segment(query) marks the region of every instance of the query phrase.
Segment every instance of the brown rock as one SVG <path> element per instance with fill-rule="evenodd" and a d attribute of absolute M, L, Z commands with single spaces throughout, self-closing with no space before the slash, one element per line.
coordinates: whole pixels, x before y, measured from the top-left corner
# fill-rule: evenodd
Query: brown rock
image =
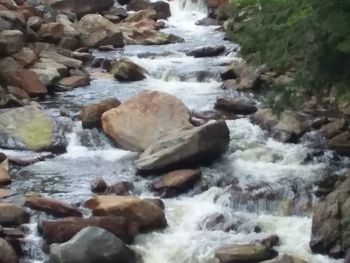
<path fill-rule="evenodd" d="M 329 149 L 334 150 L 338 153 L 343 155 L 350 156 L 350 132 L 348 131 L 346 131 L 330 139 L 328 142 Z"/>
<path fill-rule="evenodd" d="M 345 119 L 341 118 L 342 119 L 336 119 L 324 125 L 320 128 L 320 132 L 328 139 L 333 137 L 341 133 L 345 130 L 346 126 L 346 122 Z"/>
<path fill-rule="evenodd" d="M 92 192 L 99 193 L 105 192 L 105 191 L 107 188 L 107 184 L 102 177 L 98 176 L 100 177 L 96 177 L 90 184 L 90 185 Z"/>
<path fill-rule="evenodd" d="M 35 16 L 31 16 L 33 17 L 29 17 L 27 21 L 27 26 L 33 30 L 35 31 L 39 30 L 41 26 L 43 23 L 43 19 L 41 17 Z"/>
<path fill-rule="evenodd" d="M 136 197 L 130 196 L 98 196 L 91 199 L 86 202 L 85 206 L 92 209 L 94 216 L 121 216 L 126 218 L 130 222 L 134 222 L 138 224 L 142 230 L 147 230 L 165 227 L 167 225 L 165 217 L 164 211 L 154 204 Z"/>
<path fill-rule="evenodd" d="M 10 55 L 17 52 L 21 50 L 25 43 L 24 42 L 24 37 L 23 33 L 19 30 L 4 30 L 0 31 L 0 56 L 5 56 Z"/>
<path fill-rule="evenodd" d="M 11 182 L 11 178 L 9 172 L 10 168 L 8 159 L 6 155 L 2 153 L 0 153 L 0 185 L 5 185 L 10 183 Z"/>
<path fill-rule="evenodd" d="M 0 203 L 0 224 L 3 225 L 18 225 L 29 222 L 29 214 L 21 207 L 17 205 L 8 203 Z"/>
<path fill-rule="evenodd" d="M 146 78 L 145 74 L 146 72 L 143 68 L 139 66 L 130 60 L 125 58 L 123 58 L 119 60 L 112 63 L 110 73 L 112 73 L 117 80 L 122 81 L 137 81 L 142 80 Z"/>
<path fill-rule="evenodd" d="M 7 263 L 17 263 L 19 262 L 15 251 L 13 248 L 5 239 L 1 238 L 0 239 L 0 253 L 1 257 L 0 262 Z"/>
<path fill-rule="evenodd" d="M 22 99 L 30 100 L 30 97 L 27 92 L 20 88 L 15 86 L 7 86 L 7 90 L 10 94 L 14 95 L 17 99 L 24 100 Z"/>
<path fill-rule="evenodd" d="M 71 77 L 64 78 L 59 81 L 58 86 L 63 89 L 66 90 L 70 90 L 79 87 L 86 86 L 90 85 L 90 81 L 89 77 L 83 76 L 69 76 Z"/>
<path fill-rule="evenodd" d="M 12 55 L 12 56 L 18 63 L 24 67 L 26 67 L 32 64 L 36 61 L 37 58 L 36 55 L 32 49 L 25 47 L 18 52 Z"/>
<path fill-rule="evenodd" d="M 150 1 L 146 0 L 131 0 L 127 5 L 127 10 L 137 11 L 149 9 L 151 6 Z"/>
<path fill-rule="evenodd" d="M 43 84 L 38 77 L 38 75 L 33 71 L 24 69 L 22 70 L 18 70 L 10 73 L 7 77 L 8 86 L 9 85 L 16 86 L 22 89 L 27 92 L 30 96 L 40 96 L 45 95 L 47 94 L 47 90 L 45 86 Z"/>
<path fill-rule="evenodd" d="M 100 127 L 102 126 L 101 119 L 103 113 L 107 111 L 117 107 L 120 105 L 120 101 L 114 98 L 110 98 L 102 101 L 98 103 L 88 105 L 83 108 L 80 112 L 80 117 L 82 121 L 82 124 L 83 128 L 89 128 Z"/>
<path fill-rule="evenodd" d="M 55 43 L 59 41 L 65 34 L 64 30 L 64 26 L 60 23 L 54 22 L 50 23 L 48 23 L 42 24 L 38 32 L 39 39 L 43 40 L 44 41 L 54 42 Z"/>
<path fill-rule="evenodd" d="M 71 216 L 78 217 L 82 217 L 82 215 L 80 211 L 74 207 L 69 204 L 56 200 L 50 198 L 42 197 L 31 197 L 26 200 L 25 205 L 26 206 L 30 207 L 32 209 L 42 211 L 48 214 L 58 217 L 67 217 Z"/>
<path fill-rule="evenodd" d="M 227 0 L 208 0 L 207 6 L 210 8 L 214 8 L 215 9 L 219 7 L 220 6 L 226 5 L 230 2 Z"/>
<path fill-rule="evenodd" d="M 113 194 L 123 196 L 129 195 L 130 193 L 130 189 L 132 186 L 132 184 L 128 182 L 119 182 L 107 187 L 106 192 L 106 194 Z"/>
<path fill-rule="evenodd" d="M 189 188 L 193 186 L 193 185 L 201 176 L 201 171 L 199 170 L 192 170 L 188 169 L 186 170 L 179 170 L 170 172 L 166 174 L 159 179 L 155 181 L 152 185 L 153 190 L 158 191 L 163 191 L 163 196 L 166 197 L 170 197 L 172 193 L 174 194 L 185 191 Z"/>
<path fill-rule="evenodd" d="M 8 189 L 4 189 L 0 188 L 0 199 L 2 199 L 8 197 L 10 194 L 10 190 Z"/>
<path fill-rule="evenodd" d="M 80 218 L 72 217 L 74 218 L 66 218 L 61 220 L 49 221 L 44 221 L 41 226 L 43 236 L 47 243 L 61 243 L 65 242 L 69 240 L 77 233 L 81 230 L 89 226 L 93 226 L 102 228 L 112 233 L 123 241 L 128 243 L 133 241 L 134 238 L 138 232 L 137 225 L 130 222 L 124 217 L 116 216 L 104 216 L 102 217 Z"/>
<path fill-rule="evenodd" d="M 255 113 L 258 109 L 251 103 L 231 98 L 218 98 L 215 104 L 215 108 L 221 110 L 236 114 L 240 114 L 247 115 Z"/>
<path fill-rule="evenodd" d="M 177 98 L 169 94 L 162 92 L 145 90 L 138 95 L 124 102 L 118 107 L 105 112 L 102 116 L 102 124 L 104 132 L 109 136 L 117 143 L 124 148 L 133 151 L 143 151 L 150 145 L 163 135 L 175 129 L 192 127 L 189 121 L 190 117 L 188 110 L 184 104 Z"/>
<path fill-rule="evenodd" d="M 156 15 L 157 15 L 155 10 L 151 9 L 146 9 L 148 10 L 141 10 L 134 13 L 128 16 L 125 20 L 125 22 L 138 22 L 142 20 L 147 19 L 156 20 Z"/>

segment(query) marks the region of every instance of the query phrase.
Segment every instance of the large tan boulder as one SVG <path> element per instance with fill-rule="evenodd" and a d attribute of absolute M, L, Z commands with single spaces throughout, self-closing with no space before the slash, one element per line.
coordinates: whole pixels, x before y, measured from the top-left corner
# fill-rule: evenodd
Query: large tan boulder
<path fill-rule="evenodd" d="M 114 140 L 118 144 L 125 149 L 133 151 L 143 151 L 162 136 L 174 130 L 184 128 L 191 128 L 192 126 L 189 121 L 190 117 L 188 109 L 179 99 L 172 95 L 162 92 L 145 90 L 138 95 L 122 103 L 119 107 L 105 112 L 102 116 L 102 124 L 104 132 Z"/>
<path fill-rule="evenodd" d="M 0 225 L 18 225 L 29 222 L 29 214 L 21 207 L 17 205 L 9 203 L 0 203 Z"/>
<path fill-rule="evenodd" d="M 6 155 L 2 153 L 0 153 L 0 185 L 2 185 L 7 184 L 11 182 L 11 178 L 9 174 L 9 168 L 10 170 L 9 163 L 8 159 Z"/>
<path fill-rule="evenodd" d="M 135 165 L 138 170 L 142 172 L 150 172 L 162 170 L 184 165 L 197 165 L 200 161 L 211 160 L 219 156 L 225 152 L 229 145 L 230 139 L 230 133 L 225 121 L 210 121 L 207 123 L 198 127 L 175 130 L 164 136 L 148 147 L 139 157 L 135 162 Z"/>
<path fill-rule="evenodd" d="M 92 210 L 94 216 L 121 216 L 126 218 L 130 222 L 134 222 L 138 224 L 141 230 L 147 230 L 165 227 L 167 224 L 164 212 L 160 207 L 151 202 L 132 196 L 113 196 L 101 195 L 88 200 L 84 205 Z"/>
<path fill-rule="evenodd" d="M 77 30 L 80 34 L 80 40 L 82 46 L 91 47 L 95 47 L 111 45 L 115 47 L 124 47 L 123 35 L 120 30 L 118 26 L 114 24 L 110 21 L 102 16 L 98 14 L 90 14 L 83 16 L 77 24 Z"/>

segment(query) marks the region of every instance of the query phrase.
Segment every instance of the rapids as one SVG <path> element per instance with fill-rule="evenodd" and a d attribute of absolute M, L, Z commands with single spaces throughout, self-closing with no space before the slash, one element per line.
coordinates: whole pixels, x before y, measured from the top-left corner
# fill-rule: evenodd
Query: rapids
<path fill-rule="evenodd" d="M 165 230 L 139 235 L 132 247 L 142 255 L 145 263 L 217 263 L 213 253 L 217 247 L 232 243 L 244 243 L 275 234 L 282 240 L 276 250 L 299 257 L 313 263 L 339 262 L 320 255 L 312 255 L 308 245 L 310 239 L 311 223 L 310 209 L 301 213 L 292 209 L 294 200 L 312 202 L 312 183 L 324 173 L 331 158 L 324 156 L 321 162 L 311 157 L 313 149 L 306 144 L 284 144 L 267 137 L 266 133 L 246 118 L 227 121 L 231 134 L 230 150 L 219 160 L 210 165 L 202 167 L 203 177 L 201 183 L 190 192 L 176 198 L 165 199 L 166 215 L 169 225 Z M 123 101 L 144 89 L 154 89 L 168 92 L 177 96 L 192 110 L 212 109 L 216 98 L 223 95 L 248 97 L 254 99 L 253 94 L 242 94 L 221 90 L 218 74 L 221 69 L 233 60 L 237 60 L 236 45 L 223 39 L 225 35 L 214 26 L 206 27 L 196 26 L 195 21 L 206 16 L 205 4 L 199 0 L 195 3 L 188 0 L 170 0 L 172 15 L 166 23 L 167 28 L 163 30 L 181 36 L 186 42 L 160 46 L 127 46 L 120 51 L 106 52 L 95 52 L 96 58 L 128 57 L 148 70 L 148 77 L 144 81 L 131 83 L 120 83 L 116 81 L 102 78 L 93 80 L 90 86 L 58 94 L 54 101 L 43 102 L 43 107 L 57 115 L 61 106 L 75 112 L 79 111 L 80 106 L 114 96 Z M 79 204 L 91 196 L 89 182 L 97 176 L 103 176 L 108 183 L 124 180 L 134 182 L 133 194 L 148 197 L 154 195 L 148 190 L 153 176 L 145 178 L 135 175 L 135 169 L 132 164 L 135 154 L 115 148 L 104 135 L 96 130 L 83 130 L 77 121 L 71 134 L 67 153 L 17 170 L 14 174 L 14 181 L 11 186 L 12 193 L 40 192 L 61 200 Z M 36 230 L 36 223 L 47 216 L 36 214 L 28 226 L 28 234 L 25 245 L 26 255 L 25 262 L 44 262 L 47 258 L 41 250 L 41 240 Z M 185 52 L 199 46 L 224 44 L 228 51 L 225 55 L 213 58 L 195 58 L 186 56 Z M 220 230 L 210 231 L 205 228 L 206 221 L 212 214 L 221 214 L 229 221 L 241 222 L 239 229 L 226 232 Z M 258 225 L 262 230 L 259 234 L 250 230 Z"/>

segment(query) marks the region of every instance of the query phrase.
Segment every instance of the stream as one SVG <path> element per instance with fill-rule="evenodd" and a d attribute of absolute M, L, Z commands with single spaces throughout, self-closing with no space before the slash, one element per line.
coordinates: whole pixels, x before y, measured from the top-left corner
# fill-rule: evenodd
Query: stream
<path fill-rule="evenodd" d="M 145 263 L 215 263 L 219 261 L 213 256 L 216 249 L 226 244 L 239 243 L 246 243 L 276 234 L 280 239 L 280 244 L 275 250 L 298 257 L 312 263 L 341 262 L 321 255 L 312 255 L 309 246 L 311 231 L 311 207 L 316 198 L 312 194 L 314 181 L 327 171 L 333 157 L 331 152 L 324 152 L 322 156 L 314 157 L 311 145 L 307 140 L 299 144 L 280 143 L 272 139 L 258 126 L 253 124 L 248 117 L 227 121 L 231 134 L 231 141 L 229 149 L 220 159 L 209 165 L 201 167 L 202 179 L 191 191 L 174 198 L 164 199 L 166 216 L 169 225 L 166 229 L 138 235 L 131 247 L 142 256 Z M 182 43 L 159 46 L 149 46 L 129 45 L 119 51 L 95 52 L 96 58 L 110 58 L 127 57 L 147 70 L 148 74 L 144 81 L 125 83 L 106 78 L 93 79 L 90 86 L 59 93 L 54 100 L 41 103 L 50 114 L 59 116 L 59 109 L 63 107 L 76 113 L 83 106 L 112 96 L 124 101 L 145 89 L 158 90 L 170 93 L 180 98 L 193 111 L 212 110 L 217 98 L 221 96 L 233 96 L 256 100 L 255 94 L 221 90 L 219 74 L 231 61 L 238 60 L 236 45 L 224 39 L 224 33 L 214 26 L 197 26 L 194 22 L 206 16 L 205 6 L 202 2 L 193 3 L 189 0 L 174 0 L 169 2 L 172 13 L 163 31 L 180 36 L 186 40 Z M 115 148 L 106 136 L 98 130 L 83 130 L 80 122 L 75 122 L 73 131 L 69 136 L 69 145 L 65 154 L 15 170 L 10 192 L 18 194 L 35 192 L 75 204 L 80 204 L 91 197 L 90 182 L 97 176 L 102 176 L 109 183 L 124 181 L 132 182 L 134 186 L 131 194 L 143 197 L 155 196 L 149 189 L 154 177 L 150 176 L 145 178 L 137 175 L 133 164 L 136 154 Z M 24 248 L 26 255 L 22 262 L 38 263 L 47 260 L 47 256 L 41 251 L 42 241 L 36 230 L 38 221 L 49 217 L 37 212 L 27 226 L 28 230 Z M 186 56 L 186 52 L 199 46 L 226 45 L 226 54 L 211 58 L 197 58 Z M 227 232 L 220 229 L 210 229 L 210 218 L 220 215 L 227 223 L 234 223 L 237 227 Z M 89 211 L 83 211 L 87 216 Z"/>

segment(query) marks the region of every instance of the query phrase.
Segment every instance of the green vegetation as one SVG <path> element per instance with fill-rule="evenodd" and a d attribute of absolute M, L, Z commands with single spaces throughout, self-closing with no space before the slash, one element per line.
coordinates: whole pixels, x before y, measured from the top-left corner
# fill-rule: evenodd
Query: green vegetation
<path fill-rule="evenodd" d="M 294 82 L 287 87 L 278 87 L 272 90 L 274 94 L 283 94 L 278 97 L 292 102 L 298 98 L 314 95 L 321 96 L 327 94 L 331 91 L 335 91 L 338 98 L 350 100 L 350 0 L 233 0 L 231 16 L 237 29 L 229 32 L 229 37 L 241 46 L 241 54 L 250 62 L 258 65 L 265 64 L 277 73 L 282 74 L 286 73 L 293 74 Z"/>

